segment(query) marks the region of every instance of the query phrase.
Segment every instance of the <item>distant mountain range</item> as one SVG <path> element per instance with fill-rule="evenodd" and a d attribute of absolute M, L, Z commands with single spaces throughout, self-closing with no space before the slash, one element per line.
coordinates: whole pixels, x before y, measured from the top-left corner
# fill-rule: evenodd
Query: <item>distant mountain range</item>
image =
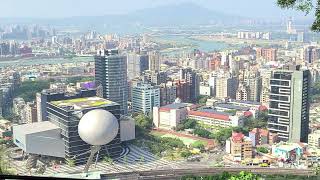
<path fill-rule="evenodd" d="M 31 23 L 65 25 L 92 25 L 96 26 L 100 24 L 109 26 L 116 25 L 137 25 L 139 24 L 147 26 L 159 26 L 182 25 L 193 25 L 213 23 L 232 23 L 247 19 L 247 18 L 239 17 L 217 12 L 208 9 L 192 3 L 185 3 L 183 4 L 162 6 L 158 7 L 150 8 L 138 11 L 124 15 L 114 15 L 96 16 L 74 17 L 65 18 L 49 19 L 40 19 L 31 18 L 33 19 L 23 18 L 1 18 L 0 21 L 6 23 Z"/>

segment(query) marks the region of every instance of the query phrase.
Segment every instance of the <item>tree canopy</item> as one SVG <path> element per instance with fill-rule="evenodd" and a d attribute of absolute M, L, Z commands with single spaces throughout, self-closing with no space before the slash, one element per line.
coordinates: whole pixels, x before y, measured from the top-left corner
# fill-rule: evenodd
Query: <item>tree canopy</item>
<path fill-rule="evenodd" d="M 311 13 L 311 11 L 315 10 L 315 19 L 311 27 L 312 30 L 316 32 L 320 32 L 320 0 L 315 1 L 313 0 L 277 0 L 277 4 L 282 8 L 287 9 L 292 9 L 304 12 L 307 14 Z"/>
<path fill-rule="evenodd" d="M 14 96 L 23 98 L 26 102 L 29 102 L 35 100 L 36 94 L 37 92 L 41 92 L 44 89 L 48 89 L 50 85 L 49 81 L 41 80 L 37 80 L 39 81 L 25 81 L 21 83 L 20 87 L 16 88 L 14 92 Z"/>

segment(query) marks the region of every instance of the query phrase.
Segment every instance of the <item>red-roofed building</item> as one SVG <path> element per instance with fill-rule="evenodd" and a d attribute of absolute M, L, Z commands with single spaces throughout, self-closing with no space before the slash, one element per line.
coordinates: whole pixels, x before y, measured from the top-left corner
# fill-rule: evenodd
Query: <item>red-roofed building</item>
<path fill-rule="evenodd" d="M 243 137 L 244 139 L 244 134 L 235 132 L 232 132 L 232 136 L 231 137 L 233 142 L 242 142 Z"/>
<path fill-rule="evenodd" d="M 232 116 L 228 114 L 219 112 L 195 110 L 190 110 L 188 113 L 188 117 L 196 120 L 204 124 L 211 126 L 229 127 L 242 126 L 243 124 L 243 117 L 241 116 Z"/>
<path fill-rule="evenodd" d="M 249 132 L 249 138 L 251 139 L 253 147 L 254 146 L 268 144 L 273 144 L 273 143 L 277 142 L 277 138 L 276 134 L 272 133 L 265 129 L 255 128 L 253 130 Z"/>
<path fill-rule="evenodd" d="M 253 116 L 253 113 L 249 111 L 247 111 L 243 113 L 245 117 L 249 117 Z"/>
<path fill-rule="evenodd" d="M 252 143 L 250 139 L 243 134 L 241 133 L 233 132 L 231 137 L 226 142 L 226 152 L 232 155 L 234 161 L 239 161 L 252 158 L 253 154 L 252 153 Z"/>
<path fill-rule="evenodd" d="M 268 109 L 266 106 L 262 105 L 260 106 L 259 107 L 259 111 L 267 111 Z"/>
<path fill-rule="evenodd" d="M 164 129 L 171 130 L 169 129 L 174 129 L 177 125 L 187 118 L 188 115 L 188 111 L 193 108 L 194 105 L 193 104 L 183 103 L 175 103 L 160 107 L 154 107 L 153 110 L 153 122 L 156 128 Z"/>

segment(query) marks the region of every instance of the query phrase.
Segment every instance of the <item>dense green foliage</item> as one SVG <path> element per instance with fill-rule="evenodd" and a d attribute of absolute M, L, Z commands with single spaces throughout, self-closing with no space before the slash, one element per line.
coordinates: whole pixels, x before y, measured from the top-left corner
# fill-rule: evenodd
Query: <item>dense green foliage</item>
<path fill-rule="evenodd" d="M 92 76 L 85 77 L 79 76 L 75 77 L 70 77 L 66 79 L 67 84 L 68 83 L 72 83 L 74 84 L 78 82 L 82 82 L 93 81 L 94 79 L 94 77 Z"/>
<path fill-rule="evenodd" d="M 198 127 L 194 130 L 194 134 L 204 138 L 209 138 L 211 134 L 211 132 L 205 129 L 201 128 L 198 128 Z"/>
<path fill-rule="evenodd" d="M 48 89 L 50 85 L 50 83 L 49 81 L 39 80 L 37 81 L 25 81 L 21 83 L 20 87 L 16 88 L 14 92 L 14 96 L 23 98 L 26 102 L 34 101 L 37 92 L 41 92 L 44 89 Z"/>
<path fill-rule="evenodd" d="M 52 83 L 57 82 L 53 79 L 48 79 L 50 80 L 46 80 L 26 81 L 22 82 L 20 86 L 15 89 L 14 93 L 14 97 L 19 97 L 23 98 L 26 102 L 34 101 L 37 92 L 41 92 L 43 89 L 47 89 L 50 87 L 50 83 Z M 93 81 L 94 79 L 94 77 L 85 77 L 79 76 L 77 77 L 71 77 L 66 79 L 67 84 L 68 83 L 72 83 L 89 81 Z"/>
<path fill-rule="evenodd" d="M 244 123 L 244 129 L 245 127 L 248 131 L 248 132 L 255 128 L 260 128 L 264 129 L 267 128 L 268 116 L 268 112 L 266 111 L 264 112 L 260 112 L 262 113 L 258 114 L 256 118 L 247 118 Z"/>
<path fill-rule="evenodd" d="M 320 102 L 320 81 L 316 81 L 313 85 L 311 92 L 311 101 L 314 102 Z"/>
<path fill-rule="evenodd" d="M 153 126 L 153 122 L 152 118 L 141 113 L 137 114 L 135 114 L 133 118 L 134 118 L 136 127 L 136 136 L 139 137 L 143 137 L 150 131 Z"/>
<path fill-rule="evenodd" d="M 202 152 L 205 148 L 205 146 L 203 142 L 201 141 L 197 141 L 192 144 L 191 145 L 192 148 L 196 148 L 201 150 Z"/>
<path fill-rule="evenodd" d="M 307 14 L 308 14 L 313 10 L 315 10 L 315 19 L 311 27 L 312 30 L 318 32 L 320 32 L 320 0 L 314 1 L 316 0 L 277 0 L 277 4 L 282 8 L 291 9 L 293 9 L 304 12 Z"/>
<path fill-rule="evenodd" d="M 134 117 L 137 127 L 138 126 L 144 129 L 151 129 L 153 125 L 153 121 L 151 117 L 149 116 L 145 116 L 145 115 L 141 113 Z"/>
<path fill-rule="evenodd" d="M 188 129 L 194 129 L 197 125 L 197 124 L 196 120 L 187 118 L 186 120 L 185 120 L 176 127 L 177 132 L 178 131 Z"/>
<path fill-rule="evenodd" d="M 249 131 L 255 128 L 267 128 L 267 124 L 268 120 L 266 119 L 256 118 L 258 119 L 251 118 L 247 118 L 249 119 L 246 119 L 244 123 L 244 127 L 248 129 L 248 131 Z"/>
<path fill-rule="evenodd" d="M 182 157 L 187 158 L 191 156 L 193 154 L 188 150 L 183 150 L 183 152 L 182 150 L 180 154 L 181 156 Z"/>
<path fill-rule="evenodd" d="M 233 129 L 234 128 L 221 128 L 219 131 L 212 135 L 214 139 L 218 141 L 220 144 L 224 144 L 229 137 L 231 137 Z"/>
<path fill-rule="evenodd" d="M 209 100 L 210 96 L 208 96 L 200 95 L 197 100 L 197 103 L 203 105 L 205 105 L 208 98 Z"/>
<path fill-rule="evenodd" d="M 164 137 L 160 137 L 154 136 L 150 134 L 145 134 L 143 138 L 143 139 L 138 140 L 136 141 L 137 145 L 142 146 L 146 146 L 152 153 L 157 155 L 158 156 L 162 157 L 163 153 L 174 150 L 177 148 L 183 149 L 186 148 L 182 140 L 176 138 Z"/>
<path fill-rule="evenodd" d="M 230 174 L 232 173 L 225 172 L 221 174 L 214 175 L 210 175 L 200 176 L 190 175 L 182 177 L 181 180 L 256 180 L 260 179 L 259 176 L 251 173 L 243 171 L 236 175 Z"/>
<path fill-rule="evenodd" d="M 232 174 L 228 172 L 224 172 L 220 174 L 210 175 L 198 176 L 200 175 L 190 175 L 184 176 L 180 179 L 183 180 L 258 180 L 262 179 L 269 180 L 288 180 L 286 179 L 295 180 L 299 180 L 303 179 L 308 180 L 315 180 L 319 179 L 318 176 L 314 176 L 310 177 L 303 176 L 289 175 L 291 174 L 285 175 L 264 175 L 260 174 L 258 175 L 247 172 L 242 171 L 238 174 Z"/>
<path fill-rule="evenodd" d="M 0 175 L 9 175 L 14 174 L 14 173 L 13 169 L 10 168 L 10 164 L 7 157 L 7 149 L 5 145 L 0 145 Z"/>
<path fill-rule="evenodd" d="M 258 147 L 257 150 L 258 152 L 265 153 L 265 154 L 269 152 L 267 148 L 263 147 Z"/>

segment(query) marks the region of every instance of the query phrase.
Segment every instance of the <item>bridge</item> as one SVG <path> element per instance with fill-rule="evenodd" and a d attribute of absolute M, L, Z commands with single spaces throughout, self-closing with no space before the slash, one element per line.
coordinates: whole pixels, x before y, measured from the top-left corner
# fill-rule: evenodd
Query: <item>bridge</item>
<path fill-rule="evenodd" d="M 101 179 L 134 179 L 138 180 L 140 179 L 151 180 L 157 179 L 161 180 L 170 179 L 179 179 L 186 175 L 212 175 L 219 174 L 225 172 L 234 173 L 238 173 L 242 171 L 250 172 L 255 174 L 274 175 L 290 175 L 305 176 L 309 177 L 312 176 L 316 176 L 312 169 L 294 169 L 276 168 L 272 168 L 250 167 L 247 168 L 199 168 L 177 169 L 156 170 L 140 171 L 136 171 L 120 173 L 114 173 L 101 175 Z"/>

